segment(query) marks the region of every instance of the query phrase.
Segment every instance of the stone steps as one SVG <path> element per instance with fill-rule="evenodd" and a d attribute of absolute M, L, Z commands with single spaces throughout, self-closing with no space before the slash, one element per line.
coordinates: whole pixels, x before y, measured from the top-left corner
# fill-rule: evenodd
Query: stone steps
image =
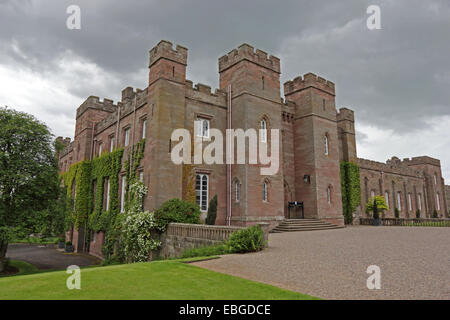
<path fill-rule="evenodd" d="M 291 232 L 304 231 L 325 230 L 342 228 L 342 227 L 326 222 L 316 219 L 286 219 L 276 227 L 269 232 L 274 233 Z"/>

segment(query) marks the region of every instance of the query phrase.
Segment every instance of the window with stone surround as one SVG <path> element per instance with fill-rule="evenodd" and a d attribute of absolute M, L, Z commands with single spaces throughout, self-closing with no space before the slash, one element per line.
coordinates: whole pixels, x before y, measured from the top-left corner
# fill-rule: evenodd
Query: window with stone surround
<path fill-rule="evenodd" d="M 103 144 L 101 141 L 99 144 L 98 152 L 98 156 L 101 156 L 103 149 Z"/>
<path fill-rule="evenodd" d="M 110 182 L 109 178 L 107 178 L 106 189 L 106 202 L 105 207 L 107 212 L 109 210 L 110 196 Z"/>
<path fill-rule="evenodd" d="M 408 207 L 409 211 L 412 211 L 412 206 L 411 193 L 408 193 Z"/>
<path fill-rule="evenodd" d="M 268 200 L 268 183 L 265 181 L 264 180 L 262 187 L 262 198 L 263 202 L 267 202 Z"/>
<path fill-rule="evenodd" d="M 402 211 L 400 210 L 402 210 L 401 201 L 401 193 L 399 190 L 397 193 L 397 206 L 398 210 Z"/>
<path fill-rule="evenodd" d="M 422 210 L 422 196 L 420 192 L 418 195 L 418 209 L 421 210 Z"/>
<path fill-rule="evenodd" d="M 327 134 L 324 137 L 324 154 L 328 156 L 329 154 L 329 140 Z"/>
<path fill-rule="evenodd" d="M 327 191 L 327 202 L 330 206 L 331 202 L 331 195 L 332 189 L 331 191 L 331 186 L 328 186 Z"/>
<path fill-rule="evenodd" d="M 209 119 L 198 117 L 196 121 L 196 135 L 197 137 L 208 138 L 210 137 L 210 119 Z"/>
<path fill-rule="evenodd" d="M 436 205 L 437 211 L 440 211 L 440 198 L 439 193 L 436 193 Z"/>
<path fill-rule="evenodd" d="M 126 184 L 126 177 L 124 174 L 121 179 L 121 190 L 120 207 L 120 211 L 122 214 L 125 210 L 125 202 Z"/>
<path fill-rule="evenodd" d="M 385 191 L 385 196 L 384 194 L 386 204 L 389 206 L 389 192 L 387 191 Z"/>
<path fill-rule="evenodd" d="M 110 152 L 113 152 L 114 148 L 115 138 L 113 134 L 111 137 L 110 135 Z"/>
<path fill-rule="evenodd" d="M 144 139 L 146 138 L 147 123 L 147 119 L 145 117 L 143 120 L 142 118 L 142 123 L 141 127 L 142 129 L 142 133 L 141 138 Z"/>
<path fill-rule="evenodd" d="M 260 141 L 264 143 L 268 142 L 267 141 L 267 123 L 266 119 L 261 119 L 260 124 Z"/>
<path fill-rule="evenodd" d="M 235 202 L 239 202 L 240 200 L 240 183 L 237 179 L 235 182 Z"/>
<path fill-rule="evenodd" d="M 127 147 L 129 145 L 130 141 L 130 129 L 129 127 L 124 129 L 124 146 Z"/>
<path fill-rule="evenodd" d="M 196 203 L 200 206 L 200 210 L 204 212 L 208 210 L 208 196 L 209 176 L 206 174 L 197 174 L 196 177 Z"/>

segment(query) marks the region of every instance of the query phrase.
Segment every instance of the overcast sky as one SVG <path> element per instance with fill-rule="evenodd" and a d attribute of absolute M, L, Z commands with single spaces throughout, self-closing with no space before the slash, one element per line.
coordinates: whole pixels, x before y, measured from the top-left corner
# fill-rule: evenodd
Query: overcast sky
<path fill-rule="evenodd" d="M 127 86 L 145 88 L 147 84 L 148 51 L 162 39 L 186 46 L 189 50 L 187 79 L 218 87 L 217 58 L 245 42 L 281 58 L 282 83 L 311 71 L 336 83 L 337 107 L 347 107 L 356 111 L 358 156 L 383 162 L 395 154 L 399 158 L 427 155 L 440 159 L 445 180 L 450 181 L 450 0 L 386 0 L 306 1 L 241 0 L 125 1 L 98 0 L 80 1 L 48 0 L 0 0 L 0 104 L 31 113 L 49 125 L 54 134 L 73 137 L 76 108 L 90 95 L 120 100 L 121 90 Z M 81 9 L 81 30 L 70 30 L 66 27 L 67 7 L 76 3 Z M 381 6 L 381 30 L 368 30 L 366 9 L 371 4 Z"/>

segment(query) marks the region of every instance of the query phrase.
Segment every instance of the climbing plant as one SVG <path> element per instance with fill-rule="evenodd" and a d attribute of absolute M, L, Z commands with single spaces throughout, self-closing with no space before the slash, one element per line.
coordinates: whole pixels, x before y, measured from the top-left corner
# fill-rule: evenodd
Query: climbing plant
<path fill-rule="evenodd" d="M 120 210 L 119 205 L 119 178 L 122 167 L 122 160 L 124 151 L 121 147 L 109 153 L 106 153 L 91 160 L 86 160 L 74 164 L 64 173 L 60 177 L 66 189 L 67 207 L 65 228 L 68 230 L 73 227 L 77 229 L 81 227 L 85 228 L 86 238 L 86 244 L 90 243 L 90 236 L 92 231 L 96 232 L 103 231 L 105 234 L 105 241 L 103 249 L 103 253 L 107 259 L 114 253 L 119 239 L 124 218 L 118 214 Z M 126 189 L 125 206 L 128 207 L 129 190 L 128 186 L 137 180 L 137 170 L 144 155 L 145 138 L 138 143 L 131 147 L 124 165 L 126 173 Z M 109 205 L 104 208 L 105 181 L 109 181 Z"/>
<path fill-rule="evenodd" d="M 343 161 L 340 165 L 341 186 L 342 192 L 342 200 L 344 220 L 346 224 L 351 224 L 353 221 L 353 213 L 360 204 L 361 200 L 360 177 L 360 168 L 356 163 Z"/>

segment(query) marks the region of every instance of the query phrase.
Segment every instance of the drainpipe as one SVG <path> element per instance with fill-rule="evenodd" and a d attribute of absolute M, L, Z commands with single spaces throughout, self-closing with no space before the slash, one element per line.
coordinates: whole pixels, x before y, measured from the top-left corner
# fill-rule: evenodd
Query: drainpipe
<path fill-rule="evenodd" d="M 118 103 L 117 119 L 116 123 L 116 127 L 115 144 L 115 149 L 117 149 L 119 137 L 119 131 L 120 117 L 121 105 L 119 104 Z"/>
<path fill-rule="evenodd" d="M 131 141 L 132 145 L 132 149 L 131 150 L 132 154 L 130 162 L 130 171 L 131 169 L 134 161 L 133 157 L 133 153 L 135 144 L 135 131 L 136 113 L 137 95 L 137 91 L 134 97 L 133 117 L 132 133 L 132 137 Z"/>
<path fill-rule="evenodd" d="M 227 208 L 226 225 L 229 226 L 231 225 L 232 207 L 232 181 L 231 162 L 232 158 L 231 157 L 232 153 L 231 146 L 231 140 L 232 136 L 228 130 L 227 149 Z M 228 93 L 227 116 L 227 129 L 232 129 L 232 107 L 231 96 L 232 92 L 231 87 L 231 83 L 228 87 Z"/>

